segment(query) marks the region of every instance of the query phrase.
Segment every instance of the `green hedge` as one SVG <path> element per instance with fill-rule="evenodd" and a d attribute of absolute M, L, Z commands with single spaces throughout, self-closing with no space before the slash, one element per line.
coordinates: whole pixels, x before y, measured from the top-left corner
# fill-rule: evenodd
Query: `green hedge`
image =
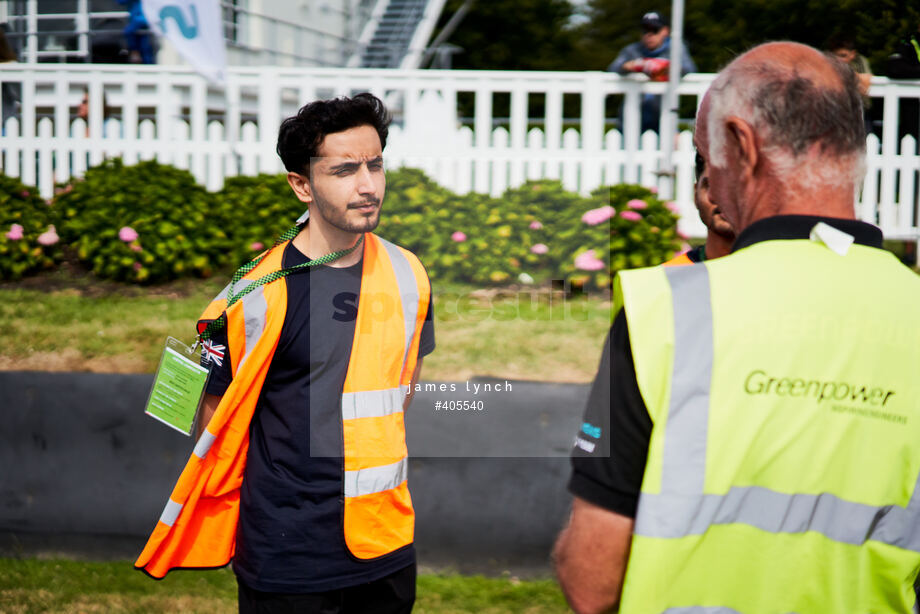
<path fill-rule="evenodd" d="M 277 238 L 293 224 L 306 208 L 293 194 L 284 174 L 260 174 L 256 176 L 242 176 L 227 178 L 221 191 L 216 194 L 217 200 L 227 213 L 231 223 L 227 230 L 234 239 L 229 261 L 238 265 L 251 259 L 273 244 Z"/>
<path fill-rule="evenodd" d="M 59 221 L 59 232 L 64 242 L 75 251 L 77 258 L 99 277 L 130 282 L 160 282 L 188 276 L 209 276 L 215 269 L 228 262 L 233 245 L 227 230 L 230 217 L 214 195 L 197 184 L 189 172 L 152 161 L 145 161 L 133 166 L 125 166 L 120 159 L 111 159 L 86 171 L 83 179 L 67 184 L 54 199 L 53 213 Z"/>
<path fill-rule="evenodd" d="M 59 238 L 53 225 L 49 204 L 39 197 L 35 188 L 25 186 L 17 179 L 0 174 L 0 238 L 0 280 L 16 280 L 28 274 L 52 267 L 60 255 Z"/>
<path fill-rule="evenodd" d="M 551 279 L 567 279 L 576 285 L 607 287 L 617 270 L 658 264 L 670 257 L 681 244 L 676 231 L 676 215 L 647 188 L 628 184 L 597 189 L 587 198 L 565 190 L 559 181 L 532 181 L 496 197 L 475 193 L 460 196 L 430 180 L 420 169 L 403 169 L 387 172 L 387 188 L 378 234 L 418 254 L 434 282 L 463 282 L 481 284 L 538 283 Z M 302 214 L 304 205 L 293 196 L 284 174 L 228 178 L 222 191 L 210 193 L 195 183 L 190 173 L 150 161 L 128 167 L 115 158 L 87 171 L 83 178 L 60 187 L 51 207 L 31 195 L 31 209 L 40 208 L 47 216 L 30 215 L 26 238 L 35 237 L 53 223 L 71 252 L 99 277 L 132 282 L 158 282 L 186 276 L 208 276 L 219 270 L 226 272 L 246 262 L 275 241 Z M 22 219 L 22 203 L 0 209 L 1 219 Z M 41 264 L 37 260 L 18 274 L 50 264 L 55 254 L 43 249 Z M 31 194 L 26 187 L 7 189 L 6 193 Z"/>
<path fill-rule="evenodd" d="M 567 279 L 577 285 L 607 287 L 617 270 L 658 264 L 671 257 L 680 245 L 676 227 L 677 216 L 647 188 L 631 184 L 599 189 L 586 198 L 565 190 L 559 181 L 532 181 L 508 191 L 497 198 L 475 193 L 459 196 L 434 183 L 419 170 L 403 169 L 389 174 L 379 234 L 415 252 L 423 262 L 433 280 L 495 284 L 540 282 L 549 279 Z"/>

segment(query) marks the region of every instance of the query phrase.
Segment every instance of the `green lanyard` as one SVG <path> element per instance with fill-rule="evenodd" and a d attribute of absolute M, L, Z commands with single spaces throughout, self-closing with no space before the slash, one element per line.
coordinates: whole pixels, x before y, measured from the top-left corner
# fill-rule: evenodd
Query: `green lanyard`
<path fill-rule="evenodd" d="M 330 263 L 354 251 L 361 243 L 364 235 L 361 235 L 355 245 L 347 249 L 330 253 L 313 260 L 295 266 L 274 271 L 254 281 L 237 293 L 232 292 L 238 281 L 245 275 L 259 265 L 270 252 L 281 243 L 293 239 L 300 232 L 300 225 L 296 224 L 279 237 L 273 246 L 260 257 L 241 266 L 234 274 L 228 287 L 227 307 L 220 317 L 210 322 L 204 331 L 197 338 L 192 348 L 193 352 L 200 342 L 209 340 L 216 331 L 226 326 L 226 310 L 243 297 L 257 288 L 287 276 L 293 273 L 304 270 L 314 266 Z"/>

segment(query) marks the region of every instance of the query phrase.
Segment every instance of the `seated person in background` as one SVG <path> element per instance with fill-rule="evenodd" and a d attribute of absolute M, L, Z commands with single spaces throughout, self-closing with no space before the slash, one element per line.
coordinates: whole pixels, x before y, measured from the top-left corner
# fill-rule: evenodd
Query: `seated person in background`
<path fill-rule="evenodd" d="M 668 81 L 668 76 L 671 41 L 669 23 L 659 12 L 649 12 L 642 16 L 640 23 L 643 32 L 639 41 L 624 47 L 613 62 L 608 66 L 607 71 L 624 75 L 641 72 L 647 74 L 651 80 Z M 661 109 L 661 96 L 652 94 L 644 94 L 642 98 L 641 113 L 641 132 L 648 130 L 657 131 Z M 681 76 L 697 69 L 685 45 L 681 46 Z"/>

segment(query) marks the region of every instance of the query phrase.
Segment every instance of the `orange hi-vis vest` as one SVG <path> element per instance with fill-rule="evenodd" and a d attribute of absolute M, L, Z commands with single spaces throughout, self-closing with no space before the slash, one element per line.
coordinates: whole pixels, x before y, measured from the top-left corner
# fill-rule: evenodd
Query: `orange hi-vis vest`
<path fill-rule="evenodd" d="M 684 252 L 663 263 L 662 262 L 662 266 L 680 266 L 696 264 L 688 257 L 688 252 Z"/>
<path fill-rule="evenodd" d="M 416 366 L 421 330 L 430 299 L 430 286 L 422 264 L 409 252 L 368 232 L 364 236 L 361 288 L 352 349 L 341 399 L 344 451 L 343 495 L 344 499 L 343 527 L 346 546 L 358 560 L 378 558 L 414 542 L 414 512 L 407 485 L 407 458 L 403 405 Z M 249 442 L 249 425 L 282 330 L 287 304 L 287 285 L 281 278 L 251 292 L 227 308 L 228 287 L 206 308 L 201 320 L 213 320 L 226 310 L 229 353 L 233 378 L 183 470 L 159 520 L 135 566 L 160 579 L 173 568 L 206 568 L 226 565 L 234 555 L 240 493 Z M 235 293 L 262 276 L 281 269 L 286 241 L 271 249 L 260 264 L 238 281 Z"/>

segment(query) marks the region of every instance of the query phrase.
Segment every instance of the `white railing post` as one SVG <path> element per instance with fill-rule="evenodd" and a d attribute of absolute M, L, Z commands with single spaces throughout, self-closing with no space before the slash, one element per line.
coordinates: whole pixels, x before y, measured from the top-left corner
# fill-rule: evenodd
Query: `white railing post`
<path fill-rule="evenodd" d="M 517 186 L 525 181 L 526 139 L 528 116 L 528 91 L 520 84 L 516 83 L 511 90 L 510 123 L 510 178 L 509 176 L 510 186 Z"/>
<path fill-rule="evenodd" d="M 546 93 L 545 135 L 544 148 L 548 157 L 546 167 L 547 179 L 561 179 L 559 159 L 554 159 L 554 154 L 558 155 L 561 148 L 563 127 L 563 93 L 561 89 L 551 86 Z"/>
<path fill-rule="evenodd" d="M 894 165 L 897 148 L 898 120 L 898 99 L 889 84 L 884 91 L 884 109 L 881 148 L 881 175 L 879 200 L 877 205 L 878 217 L 878 223 L 882 228 L 890 227 L 896 221 L 894 208 L 895 186 L 894 180 L 896 169 Z"/>
<path fill-rule="evenodd" d="M 69 85 L 66 73 L 62 73 L 54 84 L 54 94 L 55 98 L 54 113 L 55 165 L 53 172 L 52 182 L 63 182 L 71 176 L 72 172 L 70 161 L 71 149 L 67 144 L 70 137 Z"/>
<path fill-rule="evenodd" d="M 225 125 L 224 131 L 226 139 L 228 154 L 224 159 L 224 176 L 234 176 L 241 172 L 239 163 L 241 159 L 240 140 L 240 127 L 241 119 L 240 98 L 241 94 L 239 82 L 232 76 L 228 76 L 228 81 L 225 93 L 226 98 Z"/>
<path fill-rule="evenodd" d="M 191 96 L 189 114 L 189 121 L 192 141 L 191 146 L 192 161 L 190 170 L 200 184 L 207 185 L 207 179 L 206 146 L 208 142 L 207 123 L 207 84 L 202 80 L 198 80 L 191 86 Z"/>
<path fill-rule="evenodd" d="M 259 152 L 259 172 L 275 172 L 279 170 L 279 165 L 277 159 L 276 149 L 278 128 L 280 124 L 280 91 L 276 79 L 271 75 L 267 75 L 265 80 L 260 83 L 258 103 L 258 134 L 260 143 Z"/>
<path fill-rule="evenodd" d="M 24 74 L 22 84 L 22 107 L 21 122 L 19 128 L 19 134 L 22 139 L 22 145 L 20 149 L 22 153 L 21 180 L 28 185 L 36 185 L 35 143 L 36 131 L 36 106 L 35 102 L 36 92 L 36 85 L 34 76 Z"/>
<path fill-rule="evenodd" d="M 623 82 L 625 88 L 623 106 L 623 124 L 621 128 L 624 138 L 624 147 L 626 155 L 624 173 L 624 181 L 634 183 L 639 180 L 637 160 L 636 156 L 640 145 L 641 111 L 640 107 L 642 94 L 639 83 L 627 77 Z"/>
<path fill-rule="evenodd" d="M 138 146 L 138 131 L 139 113 L 138 106 L 135 102 L 137 97 L 137 74 L 127 74 L 123 84 L 122 127 L 122 137 L 125 141 L 124 160 L 126 164 L 134 164 L 139 160 L 140 152 Z"/>
<path fill-rule="evenodd" d="M 603 161 L 601 157 L 604 134 L 604 95 L 600 84 L 603 74 L 588 74 L 581 101 L 581 130 L 582 166 L 580 192 L 586 195 L 601 183 Z"/>
<path fill-rule="evenodd" d="M 175 97 L 169 73 L 157 75 L 156 87 L 155 116 L 157 156 L 161 163 L 171 163 L 174 156 L 174 150 L 172 145 L 174 126 L 176 120 L 177 108 Z"/>
<path fill-rule="evenodd" d="M 476 150 L 476 157 L 474 165 L 474 191 L 484 193 L 489 192 L 489 165 L 486 154 L 491 145 L 492 127 L 492 90 L 485 87 L 478 87 L 475 94 L 474 129 L 474 146 Z"/>

